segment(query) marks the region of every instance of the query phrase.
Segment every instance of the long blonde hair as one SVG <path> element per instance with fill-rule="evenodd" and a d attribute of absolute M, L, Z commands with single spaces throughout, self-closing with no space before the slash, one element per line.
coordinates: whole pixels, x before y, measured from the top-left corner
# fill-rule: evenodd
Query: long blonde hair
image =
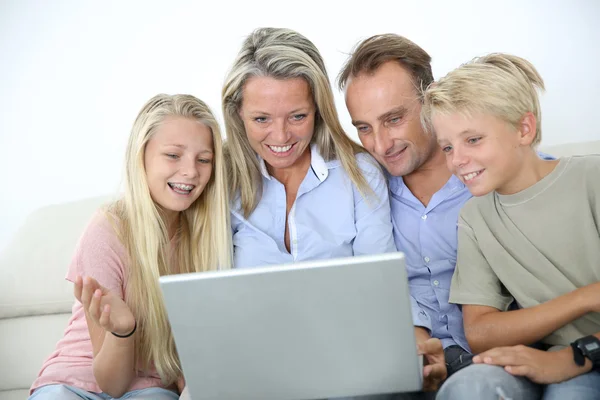
<path fill-rule="evenodd" d="M 190 95 L 173 95 L 159 94 L 148 101 L 140 111 L 131 131 L 125 157 L 125 196 L 108 208 L 108 213 L 116 219 L 119 235 L 128 252 L 128 281 L 125 300 L 137 320 L 136 347 L 136 363 L 143 371 L 155 367 L 164 384 L 170 384 L 183 374 L 164 306 L 158 282 L 160 276 L 178 273 L 196 272 L 229 268 L 231 264 L 231 245 L 227 189 L 226 185 L 221 133 L 217 122 L 209 108 L 204 102 Z M 145 146 L 163 121 L 170 115 L 192 119 L 210 128 L 214 147 L 214 162 L 212 175 L 201 195 L 188 209 L 180 213 L 180 226 L 176 235 L 176 245 L 175 258 L 178 265 L 172 265 L 168 255 L 170 239 L 161 208 L 152 200 L 147 182 L 144 164 Z"/>
<path fill-rule="evenodd" d="M 302 35 L 290 29 L 276 28 L 259 28 L 252 32 L 246 39 L 233 65 L 226 78 L 222 93 L 222 102 L 225 126 L 228 139 L 224 149 L 227 160 L 229 185 L 232 196 L 239 195 L 244 216 L 248 217 L 256 207 L 262 193 L 262 179 L 257 157 L 247 138 L 243 122 L 239 114 L 243 98 L 243 88 L 248 79 L 255 76 L 263 76 L 281 79 L 304 78 L 310 86 L 316 107 L 315 126 L 312 142 L 316 144 L 321 155 L 327 161 L 338 159 L 352 182 L 363 196 L 373 195 L 356 162 L 355 154 L 366 151 L 346 135 L 339 121 L 329 80 L 323 59 L 314 44 Z"/>

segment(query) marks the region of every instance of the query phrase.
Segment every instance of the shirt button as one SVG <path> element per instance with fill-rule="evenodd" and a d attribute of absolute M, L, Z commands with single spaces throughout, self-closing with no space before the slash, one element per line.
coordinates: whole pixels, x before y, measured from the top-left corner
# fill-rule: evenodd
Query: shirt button
<path fill-rule="evenodd" d="M 439 281 L 438 280 L 434 280 L 433 283 L 436 287 L 437 286 L 439 285 Z"/>
<path fill-rule="evenodd" d="M 430 258 L 428 257 L 424 257 L 424 260 L 427 264 L 430 260 Z"/>
<path fill-rule="evenodd" d="M 297 244 L 297 240 L 293 240 L 292 242 L 293 244 Z"/>
<path fill-rule="evenodd" d="M 424 220 L 428 219 L 427 218 L 427 215 L 425 214 L 424 216 L 423 214 L 421 218 Z"/>

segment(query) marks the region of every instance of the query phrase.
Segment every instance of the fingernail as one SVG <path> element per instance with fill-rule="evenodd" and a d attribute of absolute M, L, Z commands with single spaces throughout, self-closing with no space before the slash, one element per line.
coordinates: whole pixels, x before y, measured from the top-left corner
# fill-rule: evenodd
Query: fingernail
<path fill-rule="evenodd" d="M 492 363 L 492 359 L 491 357 L 487 357 L 484 359 L 485 363 Z"/>
<path fill-rule="evenodd" d="M 479 363 L 481 362 L 481 358 L 480 356 L 477 356 L 473 357 L 472 361 L 475 363 Z"/>

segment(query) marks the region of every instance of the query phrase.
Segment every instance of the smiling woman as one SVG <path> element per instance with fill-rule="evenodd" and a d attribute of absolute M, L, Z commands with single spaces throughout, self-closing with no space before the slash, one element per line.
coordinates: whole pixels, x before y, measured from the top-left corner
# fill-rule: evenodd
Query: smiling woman
<path fill-rule="evenodd" d="M 396 251 L 393 239 L 387 185 L 377 162 L 347 136 L 339 122 L 327 73 L 321 56 L 313 43 L 297 32 L 287 29 L 261 28 L 251 33 L 245 41 L 227 77 L 222 93 L 223 108 L 228 139 L 226 154 L 232 206 L 231 218 L 234 248 L 234 266 L 238 268 L 287 263 L 296 261 Z"/>

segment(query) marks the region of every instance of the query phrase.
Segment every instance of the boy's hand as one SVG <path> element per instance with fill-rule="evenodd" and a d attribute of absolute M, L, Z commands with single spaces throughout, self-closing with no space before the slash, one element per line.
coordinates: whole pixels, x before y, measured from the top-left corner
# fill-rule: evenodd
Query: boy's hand
<path fill-rule="evenodd" d="M 493 365 L 504 366 L 506 371 L 516 376 L 524 376 L 539 384 L 547 384 L 558 383 L 567 380 L 591 370 L 591 362 L 586 362 L 586 365 L 582 367 L 577 366 L 574 361 L 572 349 L 570 347 L 559 351 L 543 351 L 535 349 L 522 345 L 516 346 L 500 347 L 489 350 L 478 355 L 472 358 L 474 363 L 483 363 Z"/>
<path fill-rule="evenodd" d="M 135 325 L 135 319 L 131 311 L 125 302 L 121 298 L 102 286 L 94 278 L 77 276 L 75 281 L 74 292 L 75 296 L 82 304 L 85 312 L 91 320 L 109 332 L 113 332 L 119 335 L 127 335 L 132 331 Z"/>
<path fill-rule="evenodd" d="M 445 358 L 442 344 L 440 340 L 435 338 L 432 338 L 418 344 L 418 355 L 425 355 L 423 373 L 423 391 L 434 391 L 438 389 L 441 384 L 447 377 L 447 370 L 445 362 Z"/>

